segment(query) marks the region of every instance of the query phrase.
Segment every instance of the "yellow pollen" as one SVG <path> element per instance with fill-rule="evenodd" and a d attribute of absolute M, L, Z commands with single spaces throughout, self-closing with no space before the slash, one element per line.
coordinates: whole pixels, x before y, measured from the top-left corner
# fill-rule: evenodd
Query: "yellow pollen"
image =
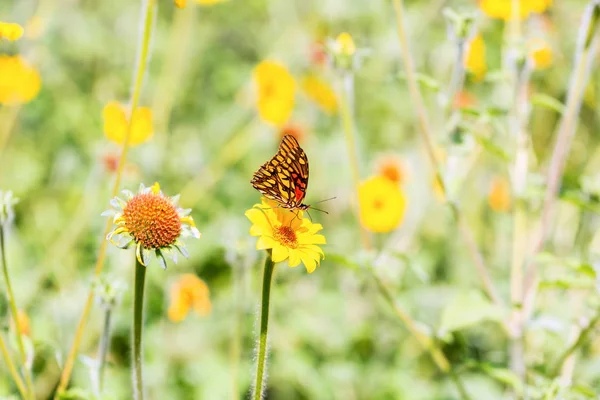
<path fill-rule="evenodd" d="M 294 230 L 289 226 L 281 226 L 274 229 L 274 238 L 280 243 L 286 247 L 296 249 L 298 245 L 296 234 Z"/>
<path fill-rule="evenodd" d="M 170 200 L 159 194 L 151 193 L 145 193 L 143 194 L 138 194 L 128 201 L 123 211 L 122 217 L 125 227 L 137 243 L 141 243 L 144 248 L 149 249 L 159 249 L 173 244 L 179 236 L 182 228 L 181 219 L 177 212 L 176 207 L 172 204 Z"/>

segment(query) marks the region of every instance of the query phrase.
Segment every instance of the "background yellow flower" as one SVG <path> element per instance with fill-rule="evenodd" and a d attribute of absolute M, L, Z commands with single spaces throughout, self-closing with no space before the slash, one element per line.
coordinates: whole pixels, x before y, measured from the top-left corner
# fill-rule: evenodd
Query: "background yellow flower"
<path fill-rule="evenodd" d="M 480 34 L 478 34 L 471 39 L 467 46 L 464 61 L 464 68 L 473 75 L 476 80 L 482 80 L 487 71 L 486 54 L 485 42 Z"/>
<path fill-rule="evenodd" d="M 346 32 L 342 32 L 337 36 L 336 41 L 337 46 L 340 53 L 346 56 L 352 56 L 356 51 L 356 47 L 353 39 L 351 35 Z"/>
<path fill-rule="evenodd" d="M 498 176 L 492 180 L 488 196 L 488 203 L 491 209 L 497 212 L 506 212 L 510 210 L 511 204 L 511 197 L 510 184 L 506 178 Z"/>
<path fill-rule="evenodd" d="M 276 203 L 263 198 L 261 204 L 256 204 L 250 209 L 246 211 L 245 215 L 253 224 L 250 229 L 250 235 L 259 237 L 256 245 L 256 249 L 271 249 L 273 263 L 281 262 L 287 259 L 291 268 L 303 263 L 310 274 L 314 271 L 324 257 L 324 253 L 318 245 L 327 243 L 325 237 L 317 233 L 323 229 L 322 224 L 314 224 L 309 219 L 304 218 L 301 210 L 290 210 L 278 207 Z"/>
<path fill-rule="evenodd" d="M 104 131 L 108 139 L 118 144 L 122 144 L 125 139 L 128 127 L 127 111 L 124 105 L 114 101 L 107 104 L 103 109 Z M 130 138 L 130 146 L 138 145 L 148 140 L 153 135 L 152 112 L 148 107 L 138 107 L 134 113 L 132 124 L 132 130 Z"/>
<path fill-rule="evenodd" d="M 321 79 L 314 75 L 307 75 L 302 80 L 302 87 L 307 96 L 329 114 L 334 114 L 337 110 L 338 104 L 336 95 L 331 86 Z"/>
<path fill-rule="evenodd" d="M 19 24 L 15 23 L 0 22 L 0 39 L 6 39 L 10 41 L 15 41 L 22 37 L 24 30 Z"/>
<path fill-rule="evenodd" d="M 528 42 L 529 54 L 534 64 L 534 68 L 538 70 L 545 69 L 552 65 L 553 59 L 553 54 L 552 49 L 547 41 L 541 38 L 534 38 Z"/>
<path fill-rule="evenodd" d="M 226 1 L 227 0 L 196 0 L 197 3 L 201 5 L 212 5 Z"/>
<path fill-rule="evenodd" d="M 480 5 L 481 10 L 487 15 L 492 18 L 508 20 L 512 18 L 512 0 L 481 0 Z M 521 18 L 526 18 L 532 13 L 540 13 L 552 6 L 552 0 L 520 0 L 519 5 L 520 3 L 518 15 Z"/>
<path fill-rule="evenodd" d="M 39 74 L 25 59 L 20 56 L 10 56 L 0 55 L 0 104 L 10 105 L 27 103 L 36 97 L 40 90 L 41 86 L 41 79 Z"/>
<path fill-rule="evenodd" d="M 296 86 L 294 78 L 282 64 L 272 61 L 267 60 L 260 63 L 254 70 L 254 78 L 257 88 L 257 105 L 259 113 L 262 119 L 275 125 L 280 127 L 286 123 L 291 115 L 294 106 L 295 88 Z"/>
<path fill-rule="evenodd" d="M 187 316 L 190 310 L 201 316 L 206 316 L 210 314 L 212 307 L 210 300 L 210 292 L 208 287 L 205 282 L 193 274 L 189 273 L 180 276 L 172 285 L 169 292 L 170 296 L 170 305 L 168 311 L 168 318 L 174 322 L 180 322 Z"/>
<path fill-rule="evenodd" d="M 363 182 L 359 187 L 360 218 L 361 222 L 365 228 L 373 232 L 388 232 L 398 227 L 402 221 L 405 213 L 406 201 L 404 194 L 401 189 L 396 183 L 385 177 L 381 176 L 375 176 Z"/>

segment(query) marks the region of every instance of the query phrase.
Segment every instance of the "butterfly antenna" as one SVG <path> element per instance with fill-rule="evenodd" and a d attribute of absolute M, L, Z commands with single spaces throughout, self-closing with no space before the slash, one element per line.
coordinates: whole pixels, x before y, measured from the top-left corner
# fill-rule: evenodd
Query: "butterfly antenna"
<path fill-rule="evenodd" d="M 308 210 L 308 209 L 305 210 L 307 214 L 308 215 L 311 222 L 312 223 L 313 221 L 311 216 Z"/>
<path fill-rule="evenodd" d="M 321 200 L 317 202 L 316 202 L 312 204 L 317 204 L 329 201 L 338 198 L 336 197 L 332 197 L 324 200 Z"/>
<path fill-rule="evenodd" d="M 321 209 L 316 208 L 311 206 L 310 209 L 322 212 L 326 214 L 328 214 L 330 213 L 326 211 Z M 306 210 L 307 212 L 308 214 L 308 209 Z M 310 214 L 309 215 L 310 217 Z M 311 221 L 312 223 L 312 220 Z"/>

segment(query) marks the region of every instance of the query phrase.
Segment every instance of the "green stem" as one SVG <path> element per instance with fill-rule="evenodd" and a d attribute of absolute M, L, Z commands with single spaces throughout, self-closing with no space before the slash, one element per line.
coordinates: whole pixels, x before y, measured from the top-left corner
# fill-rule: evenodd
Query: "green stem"
<path fill-rule="evenodd" d="M 353 89 L 353 77 L 352 72 L 343 72 L 341 81 L 339 109 L 342 125 L 347 145 L 354 189 L 356 205 L 356 215 L 358 220 L 360 212 L 360 205 L 358 191 L 360 183 L 360 176 L 356 146 L 354 129 L 354 125 L 352 109 Z M 360 223 L 360 233 L 362 242 L 365 249 L 368 250 L 372 247 L 369 235 L 365 228 Z"/>
<path fill-rule="evenodd" d="M 138 46 L 137 60 L 134 72 L 134 76 L 130 103 L 131 105 L 129 116 L 132 116 L 139 103 L 143 80 L 150 54 L 150 45 L 153 27 L 156 11 L 156 0 L 145 0 L 142 4 L 143 13 L 140 21 L 141 31 Z M 94 296 L 93 289 L 91 289 L 85 302 L 81 317 L 77 326 L 73 342 L 65 363 L 56 392 L 55 399 L 58 399 L 58 395 L 65 390 L 69 382 L 83 335 L 87 320 L 92 308 Z M 123 172 L 129 148 L 129 141 L 132 130 L 132 118 L 130 118 L 114 184 L 112 190 L 111 198 L 116 196 L 118 193 Z M 94 276 L 99 276 L 103 268 L 106 255 L 106 250 L 108 241 L 104 239 L 112 227 L 112 220 L 108 219 L 106 224 L 94 270 Z"/>
<path fill-rule="evenodd" d="M 10 309 L 14 323 L 20 357 L 21 357 L 22 367 L 28 393 L 28 398 L 35 399 L 35 393 L 30 369 L 28 365 L 27 356 L 23 342 L 21 328 L 18 319 L 18 313 L 14 293 L 9 275 L 5 249 L 5 226 L 0 224 L 0 250 L 2 262 L 3 273 L 7 291 Z"/>
<path fill-rule="evenodd" d="M 140 264 L 136 256 L 135 267 L 134 305 L 133 324 L 133 360 L 134 374 L 133 378 L 134 398 L 136 400 L 144 400 L 142 368 L 142 340 L 143 318 L 144 292 L 146 269 L 144 265 Z"/>
<path fill-rule="evenodd" d="M 18 373 L 10 355 L 7 347 L 3 337 L 0 334 L 0 351 L 6 363 L 8 369 L 23 399 L 27 399 L 27 392 L 22 380 Z"/>
<path fill-rule="evenodd" d="M 260 323 L 260 333 L 258 343 L 257 372 L 253 398 L 255 400 L 261 400 L 265 389 L 266 375 L 267 341 L 269 315 L 270 297 L 272 278 L 274 270 L 274 262 L 272 261 L 271 252 L 268 250 L 264 268 Z"/>
<path fill-rule="evenodd" d="M 572 345 L 567 348 L 559 357 L 552 371 L 552 376 L 558 376 L 563 366 L 566 361 L 576 350 L 582 346 L 585 342 L 596 326 L 600 321 L 600 312 L 598 312 L 596 316 L 592 319 L 586 327 L 582 329 L 577 338 Z"/>
<path fill-rule="evenodd" d="M 101 394 L 103 390 L 104 372 L 105 367 L 106 363 L 106 358 L 110 344 L 111 317 L 111 308 L 107 306 L 105 312 L 102 337 L 99 346 L 99 363 L 97 373 L 98 390 L 98 394 Z"/>

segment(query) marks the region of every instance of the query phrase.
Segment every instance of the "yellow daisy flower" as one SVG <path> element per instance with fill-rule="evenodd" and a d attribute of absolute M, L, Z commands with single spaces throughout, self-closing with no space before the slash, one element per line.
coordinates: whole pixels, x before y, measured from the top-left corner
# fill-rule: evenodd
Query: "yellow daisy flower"
<path fill-rule="evenodd" d="M 490 188 L 488 195 L 488 202 L 489 206 L 493 211 L 500 212 L 506 212 L 510 210 L 511 204 L 511 197 L 510 184 L 506 178 L 498 176 L 493 179 L 491 183 Z"/>
<path fill-rule="evenodd" d="M 197 3 L 201 5 L 212 5 L 226 1 L 224 0 L 196 0 Z"/>
<path fill-rule="evenodd" d="M 336 95 L 333 89 L 324 81 L 314 75 L 308 75 L 302 79 L 302 87 L 307 96 L 325 111 L 330 114 L 334 114 L 337 110 L 338 104 Z"/>
<path fill-rule="evenodd" d="M 472 74 L 476 81 L 481 81 L 487 72 L 486 51 L 485 43 L 481 35 L 478 34 L 470 40 L 467 46 L 464 59 L 464 66 L 466 70 Z"/>
<path fill-rule="evenodd" d="M 147 188 L 142 184 L 137 194 L 127 191 L 123 191 L 127 199 L 125 201 L 117 197 L 110 201 L 112 209 L 101 214 L 107 216 L 112 216 L 116 228 L 107 235 L 107 240 L 121 248 L 127 248 L 133 244 L 136 246 L 136 256 L 141 265 L 146 265 L 150 257 L 150 253 L 154 252 L 162 267 L 166 269 L 166 261 L 164 255 L 168 256 L 177 264 L 177 253 L 173 250 L 177 250 L 184 256 L 188 258 L 188 254 L 180 238 L 189 237 L 200 238 L 200 233 L 196 227 L 190 214 L 191 210 L 178 207 L 179 196 L 169 198 L 161 192 L 159 184 L 155 183 L 152 187 Z"/>
<path fill-rule="evenodd" d="M 546 40 L 539 38 L 534 38 L 528 42 L 529 54 L 530 57 L 536 70 L 542 70 L 547 68 L 552 65 L 553 58 L 553 54 L 552 49 Z"/>
<path fill-rule="evenodd" d="M 260 204 L 256 204 L 250 209 L 246 211 L 245 215 L 252 223 L 249 234 L 259 237 L 256 246 L 257 250 L 272 249 L 272 262 L 277 263 L 287 259 L 289 267 L 295 267 L 303 263 L 308 273 L 312 273 L 324 258 L 324 253 L 318 245 L 326 244 L 325 236 L 316 233 L 323 229 L 322 224 L 314 224 L 307 218 L 303 218 L 303 212 L 299 210 L 291 211 L 277 206 L 275 202 L 262 198 Z"/>
<path fill-rule="evenodd" d="M 380 176 L 375 176 L 361 183 L 358 190 L 359 195 L 360 215 L 360 221 L 365 228 L 373 232 L 388 232 L 397 228 L 404 218 L 406 207 L 406 198 L 401 188 L 397 184 L 386 177 Z"/>
<path fill-rule="evenodd" d="M 492 18 L 507 20 L 511 20 L 513 11 L 512 4 L 512 0 L 480 0 L 480 7 L 484 14 L 485 14 Z M 520 19 L 527 18 L 532 13 L 542 13 L 552 6 L 552 0 L 520 0 L 519 5 L 519 10 L 518 15 Z"/>
<path fill-rule="evenodd" d="M 129 123 L 125 106 L 117 102 L 113 101 L 106 104 L 103 110 L 104 128 L 104 133 L 108 139 L 118 144 L 123 144 L 125 139 Z M 133 114 L 132 129 L 129 142 L 130 146 L 136 146 L 148 140 L 153 135 L 152 112 L 148 107 L 138 107 Z"/>
<path fill-rule="evenodd" d="M 260 63 L 255 69 L 253 74 L 255 83 L 257 88 L 257 106 L 259 114 L 262 119 L 279 127 L 283 126 L 288 120 L 291 115 L 294 105 L 296 84 L 294 79 L 285 67 L 277 62 L 267 60 Z"/>
<path fill-rule="evenodd" d="M 15 41 L 21 38 L 24 32 L 24 30 L 22 26 L 16 23 L 9 23 L 0 21 L 0 39 L 5 39 L 11 41 Z"/>
<path fill-rule="evenodd" d="M 179 322 L 185 319 L 191 309 L 200 316 L 206 316 L 210 314 L 212 307 L 209 296 L 210 292 L 208 287 L 205 282 L 192 273 L 182 274 L 172 285 L 169 292 L 170 296 L 170 305 L 168 311 L 168 318 L 174 322 Z"/>
<path fill-rule="evenodd" d="M 39 92 L 41 87 L 41 81 L 39 73 L 21 56 L 12 56 L 0 55 L 0 104 L 9 105 L 23 104 L 27 103 L 35 98 Z"/>

